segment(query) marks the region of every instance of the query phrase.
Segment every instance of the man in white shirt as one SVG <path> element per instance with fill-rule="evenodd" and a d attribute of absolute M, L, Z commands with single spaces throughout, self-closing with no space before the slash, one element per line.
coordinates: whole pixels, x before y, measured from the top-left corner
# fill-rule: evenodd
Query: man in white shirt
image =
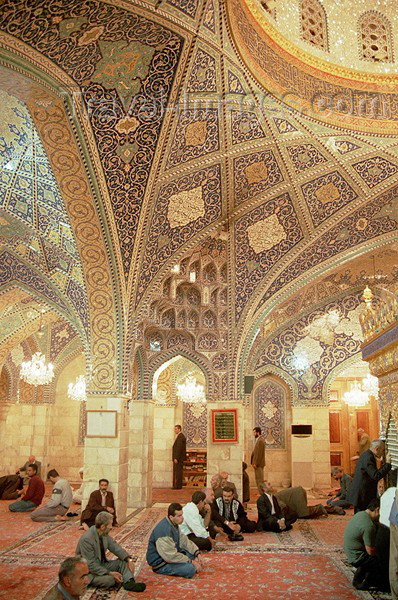
<path fill-rule="evenodd" d="M 211 509 L 210 505 L 206 503 L 206 494 L 201 491 L 195 491 L 192 496 L 192 501 L 183 507 L 183 522 L 180 526 L 180 531 L 190 539 L 202 551 L 210 551 L 215 544 L 215 540 L 211 538 L 207 528 L 209 524 L 211 516 Z M 201 516 L 200 511 L 205 511 L 205 518 Z"/>
<path fill-rule="evenodd" d="M 258 514 L 257 531 L 264 531 L 262 530 L 278 532 L 287 531 L 291 529 L 293 524 L 298 518 L 297 514 L 292 511 L 287 512 L 284 514 L 278 503 L 277 499 L 273 494 L 273 489 L 270 482 L 263 482 L 259 487 L 262 493 L 257 502 Z"/>
<path fill-rule="evenodd" d="M 31 514 L 31 518 L 33 521 L 46 522 L 50 522 L 67 520 L 66 513 L 68 512 L 70 504 L 72 503 L 73 493 L 72 489 L 67 480 L 61 478 L 56 470 L 52 469 L 48 473 L 47 477 L 54 485 L 51 497 L 48 503 L 44 506 L 35 510 Z"/>

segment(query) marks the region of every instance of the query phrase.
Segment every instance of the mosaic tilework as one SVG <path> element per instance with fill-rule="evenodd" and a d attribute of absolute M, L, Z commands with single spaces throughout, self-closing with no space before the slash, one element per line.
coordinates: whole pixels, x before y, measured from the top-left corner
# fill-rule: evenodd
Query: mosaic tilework
<path fill-rule="evenodd" d="M 275 199 L 265 202 L 239 219 L 235 225 L 236 271 L 236 317 L 239 317 L 245 305 L 259 283 L 274 265 L 303 238 L 298 218 L 289 195 L 285 193 Z M 265 230 L 258 230 L 258 247 L 253 239 L 250 243 L 249 234 L 250 228 L 261 222 L 267 223 L 267 219 L 271 219 L 270 228 Z M 273 237 L 278 229 L 278 237 Z"/>
<path fill-rule="evenodd" d="M 244 95 L 245 93 L 244 87 L 239 79 L 235 74 L 228 70 L 228 92 L 231 93 L 236 94 L 240 94 Z"/>
<path fill-rule="evenodd" d="M 206 405 L 199 405 L 183 403 L 183 429 L 187 442 L 187 447 L 196 448 L 207 448 L 207 410 Z"/>
<path fill-rule="evenodd" d="M 206 10 L 203 21 L 203 25 L 213 33 L 217 32 L 216 31 L 215 16 L 215 9 L 214 5 L 213 0 L 209 0 L 208 4 L 207 5 Z"/>
<path fill-rule="evenodd" d="M 360 148 L 360 146 L 352 142 L 344 140 L 336 140 L 334 143 L 335 147 L 341 155 L 344 155 L 353 151 Z"/>
<path fill-rule="evenodd" d="M 168 160 L 168 168 L 202 156 L 207 155 L 219 149 L 218 111 L 215 109 L 197 109 L 195 110 L 186 110 L 181 113 Z"/>
<path fill-rule="evenodd" d="M 289 132 L 297 131 L 297 128 L 290 122 L 284 119 L 278 118 L 274 118 L 274 121 L 277 128 L 280 134 L 291 133 Z"/>
<path fill-rule="evenodd" d="M 364 180 L 369 187 L 372 188 L 393 175 L 398 171 L 398 166 L 379 156 L 378 156 L 353 164 L 353 166 L 357 172 Z"/>
<path fill-rule="evenodd" d="M 49 347 L 50 347 L 50 360 L 55 361 L 57 357 L 62 351 L 70 342 L 74 338 L 76 337 L 76 333 L 70 324 L 69 324 L 63 320 L 59 320 L 51 325 L 51 335 Z"/>
<path fill-rule="evenodd" d="M 286 409 L 286 401 L 284 389 L 274 381 L 268 380 L 261 384 L 255 389 L 254 400 L 254 423 L 261 428 L 267 448 L 275 449 L 278 448 L 285 448 L 285 431 Z"/>
<path fill-rule="evenodd" d="M 58 306 L 64 310 L 67 310 L 65 305 L 55 291 L 36 274 L 31 269 L 21 262 L 18 258 L 7 251 L 3 251 L 0 256 L 0 284 L 8 284 L 13 281 L 18 281 L 26 285 Z"/>
<path fill-rule="evenodd" d="M 265 303 L 271 296 L 288 283 L 301 275 L 314 266 L 343 252 L 347 249 L 383 234 L 398 229 L 398 210 L 396 199 L 398 189 L 396 185 L 395 187 L 382 194 L 354 212 L 332 228 L 307 248 L 283 271 L 278 276 L 264 295 L 260 304 Z"/>
<path fill-rule="evenodd" d="M 216 62 L 214 58 L 199 48 L 196 52 L 191 72 L 187 90 L 189 92 L 213 92 L 217 91 L 216 68 Z"/>
<path fill-rule="evenodd" d="M 85 6 L 84 19 L 79 18 L 82 3 L 75 1 L 49 4 L 43 0 L 7 1 L 2 5 L 0 28 L 23 40 L 48 57 L 73 78 L 81 89 L 95 137 L 110 195 L 119 238 L 125 274 L 129 271 L 139 213 L 163 117 L 159 99 L 167 100 L 182 46 L 182 38 L 162 26 L 137 15 L 108 4 L 93 1 Z M 32 35 L 35 29 L 32 25 L 40 16 L 40 36 Z"/>
<path fill-rule="evenodd" d="M 323 384 L 326 378 L 335 367 L 360 351 L 362 336 L 358 313 L 362 291 L 332 302 L 329 302 L 297 320 L 291 323 L 279 333 L 267 344 L 258 360 L 256 369 L 271 364 L 277 366 L 285 371 L 297 381 L 298 387 L 298 397 L 296 401 L 305 404 L 318 404 L 327 403 L 327 399 L 322 399 Z M 329 338 L 324 337 L 325 331 L 318 332 L 310 325 L 330 311 L 337 311 L 340 317 L 340 323 L 332 332 Z M 299 347 L 301 352 L 305 352 L 310 365 L 308 369 L 303 373 L 295 368 L 294 351 Z"/>
<path fill-rule="evenodd" d="M 234 159 L 234 173 L 235 203 L 236 205 L 274 186 L 283 181 L 283 177 L 274 155 L 270 150 L 263 152 L 258 152 Z"/>
<path fill-rule="evenodd" d="M 231 111 L 231 121 L 232 143 L 235 144 L 265 137 L 265 133 L 255 113 L 238 111 Z"/>
<path fill-rule="evenodd" d="M 152 220 L 149 237 L 147 241 L 144 259 L 142 267 L 138 295 L 142 294 L 153 277 L 157 272 L 162 264 L 184 243 L 190 239 L 196 233 L 217 219 L 221 213 L 221 193 L 220 168 L 217 164 L 208 168 L 183 177 L 161 188 L 157 201 L 155 213 Z M 193 219 L 195 210 L 197 217 Z"/>
<path fill-rule="evenodd" d="M 326 158 L 311 144 L 303 144 L 298 146 L 291 146 L 287 147 L 290 158 L 292 161 L 296 172 L 300 173 L 305 170 L 313 167 L 319 164 L 326 162 Z"/>
<path fill-rule="evenodd" d="M 342 207 L 346 205 L 357 197 L 356 193 L 337 170 L 307 183 L 302 186 L 302 191 L 310 211 L 312 219 L 315 225 L 319 225 L 326 219 Z"/>
<path fill-rule="evenodd" d="M 168 4 L 172 5 L 185 14 L 191 18 L 195 18 L 197 7 L 198 0 L 167 0 Z"/>

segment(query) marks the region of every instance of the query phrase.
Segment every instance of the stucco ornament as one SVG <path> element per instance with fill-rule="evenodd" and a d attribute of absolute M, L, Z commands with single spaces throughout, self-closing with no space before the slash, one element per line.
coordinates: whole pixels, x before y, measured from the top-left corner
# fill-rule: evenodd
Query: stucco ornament
<path fill-rule="evenodd" d="M 185 142 L 187 146 L 197 146 L 202 145 L 206 142 L 207 125 L 206 121 L 198 121 L 189 124 L 186 128 L 185 133 Z"/>
<path fill-rule="evenodd" d="M 277 411 L 277 408 L 272 402 L 268 400 L 262 407 L 261 410 L 266 418 L 272 420 Z"/>
<path fill-rule="evenodd" d="M 185 190 L 171 196 L 169 202 L 167 216 L 170 228 L 182 227 L 193 221 L 205 215 L 205 209 L 202 191 L 202 186 L 199 186 L 190 190 Z"/>
<path fill-rule="evenodd" d="M 266 165 L 264 161 L 259 161 L 251 164 L 246 167 L 244 171 L 249 184 L 256 183 L 267 180 L 268 174 L 268 170 Z"/>
<path fill-rule="evenodd" d="M 327 183 L 319 188 L 315 193 L 318 200 L 321 204 L 326 204 L 330 202 L 333 202 L 339 199 L 340 193 L 338 189 L 334 183 Z"/>
<path fill-rule="evenodd" d="M 13 363 L 17 366 L 21 364 L 24 359 L 24 357 L 23 348 L 18 343 L 18 345 L 13 348 L 12 348 L 11 352 L 10 352 Z"/>
<path fill-rule="evenodd" d="M 307 335 L 298 341 L 293 350 L 293 354 L 297 356 L 306 355 L 308 360 L 308 364 L 311 365 L 319 361 L 324 351 L 318 340 L 316 340 L 311 337 Z"/>
<path fill-rule="evenodd" d="M 305 329 L 305 333 L 313 339 L 321 341 L 326 344 L 330 345 L 333 344 L 335 337 L 335 330 L 339 323 L 341 317 L 338 310 L 329 310 L 327 313 L 313 320 Z"/>
<path fill-rule="evenodd" d="M 360 316 L 364 308 L 363 302 L 359 306 L 352 310 L 347 313 L 347 317 L 342 319 L 339 324 L 335 329 L 335 333 L 345 334 L 346 336 L 351 337 L 355 340 L 359 341 L 363 341 L 363 335 L 360 320 Z"/>
<path fill-rule="evenodd" d="M 272 215 L 249 226 L 247 230 L 249 243 L 250 246 L 256 254 L 259 254 L 270 249 L 283 240 L 287 238 L 286 233 L 276 214 L 272 214 Z"/>

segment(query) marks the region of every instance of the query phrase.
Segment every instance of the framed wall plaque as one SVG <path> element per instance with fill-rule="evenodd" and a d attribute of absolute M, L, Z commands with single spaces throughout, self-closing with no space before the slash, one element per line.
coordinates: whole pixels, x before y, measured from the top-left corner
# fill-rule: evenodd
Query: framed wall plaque
<path fill-rule="evenodd" d="M 211 411 L 212 442 L 217 443 L 233 443 L 238 441 L 237 414 L 237 409 L 215 409 Z"/>
<path fill-rule="evenodd" d="M 86 437 L 96 437 L 113 438 L 117 437 L 117 411 L 99 410 L 88 410 L 86 413 Z"/>

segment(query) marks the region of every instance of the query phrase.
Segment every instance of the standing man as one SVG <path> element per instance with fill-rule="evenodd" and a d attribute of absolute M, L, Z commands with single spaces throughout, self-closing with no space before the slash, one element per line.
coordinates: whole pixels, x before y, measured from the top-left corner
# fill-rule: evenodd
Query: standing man
<path fill-rule="evenodd" d="M 358 460 L 355 471 L 353 480 L 350 487 L 348 495 L 348 502 L 354 505 L 355 512 L 366 510 L 370 501 L 377 497 L 377 482 L 381 479 L 391 470 L 391 462 L 389 453 L 386 454 L 385 463 L 380 469 L 377 469 L 376 458 L 380 460 L 384 453 L 385 445 L 382 440 L 376 440 L 371 443 L 370 449 L 363 453 Z"/>
<path fill-rule="evenodd" d="M 45 491 L 45 487 L 43 482 L 37 474 L 37 466 L 34 464 L 30 464 L 27 468 L 26 473 L 29 479 L 28 489 L 21 499 L 9 505 L 9 510 L 12 512 L 29 512 L 34 510 L 41 504 Z M 23 490 L 20 490 L 19 494 L 23 494 Z"/>
<path fill-rule="evenodd" d="M 112 528 L 112 523 L 113 517 L 110 513 L 103 511 L 98 514 L 95 519 L 95 525 L 93 526 L 81 536 L 76 549 L 76 554 L 82 556 L 87 560 L 89 571 L 89 581 L 91 586 L 108 589 L 113 587 L 116 583 L 121 583 L 124 589 L 128 591 L 141 592 L 145 590 L 147 584 L 135 582 L 134 575 L 134 563 L 131 556 L 118 544 L 108 535 Z M 108 550 L 116 556 L 118 560 L 108 560 L 105 555 Z"/>
<path fill-rule="evenodd" d="M 89 572 L 86 560 L 80 556 L 76 556 L 67 558 L 61 563 L 58 575 L 59 579 L 58 583 L 50 589 L 44 597 L 43 600 L 63 600 L 68 599 L 79 600 L 84 594 L 89 580 L 88 576 Z"/>
<path fill-rule="evenodd" d="M 48 472 L 48 478 L 54 485 L 50 501 L 44 506 L 35 510 L 31 515 L 31 520 L 39 522 L 51 522 L 63 520 L 67 520 L 66 514 L 72 501 L 73 495 L 72 489 L 67 480 L 61 478 L 56 470 L 53 469 Z"/>
<path fill-rule="evenodd" d="M 183 465 L 186 458 L 186 440 L 185 436 L 182 432 L 182 426 L 177 424 L 174 428 L 175 438 L 172 450 L 173 468 L 173 489 L 182 489 L 183 471 Z"/>
<path fill-rule="evenodd" d="M 255 479 L 260 495 L 263 493 L 260 486 L 264 481 L 265 454 L 265 443 L 264 439 L 261 435 L 261 428 L 256 426 L 253 430 L 254 437 L 256 441 L 251 457 L 251 464 L 254 470 L 255 474 Z"/>
<path fill-rule="evenodd" d="M 103 511 L 109 512 L 113 517 L 113 521 L 112 525 L 113 527 L 117 526 L 116 510 L 115 507 L 114 498 L 112 492 L 108 491 L 109 481 L 106 479 L 99 479 L 99 489 L 92 492 L 90 495 L 88 503 L 81 515 L 81 526 L 86 530 L 95 524 L 95 519 L 98 514 Z"/>

